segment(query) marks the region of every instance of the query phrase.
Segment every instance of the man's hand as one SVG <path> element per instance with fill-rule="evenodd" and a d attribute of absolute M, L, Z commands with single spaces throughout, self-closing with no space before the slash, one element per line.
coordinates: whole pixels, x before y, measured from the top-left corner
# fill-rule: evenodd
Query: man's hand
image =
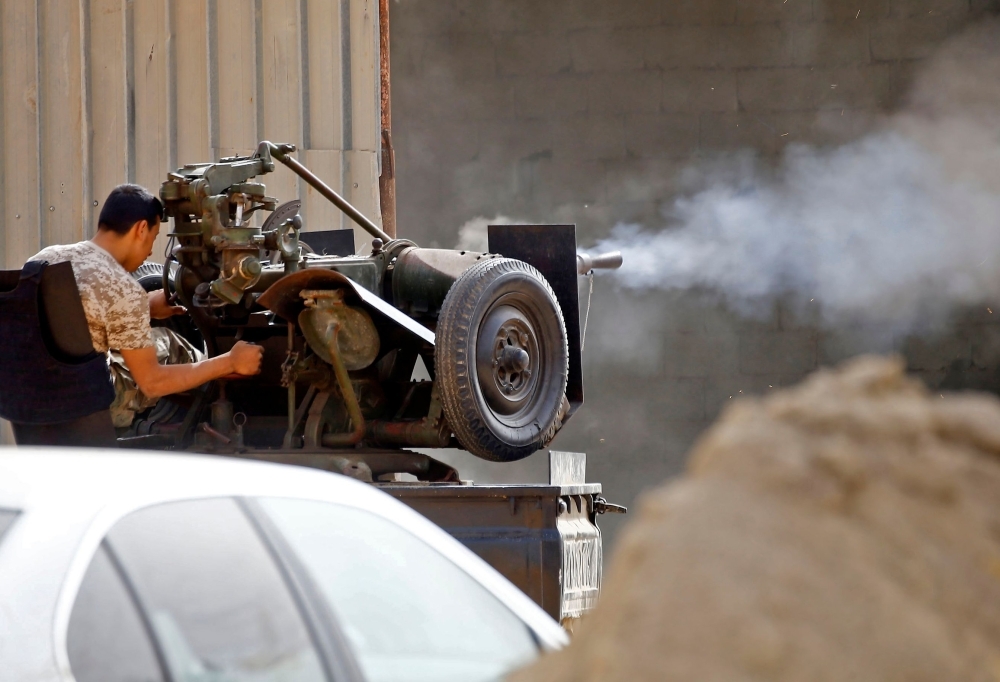
<path fill-rule="evenodd" d="M 175 315 L 186 313 L 186 308 L 178 305 L 172 305 L 168 300 L 165 293 L 162 289 L 148 293 L 150 316 L 153 319 L 166 319 Z"/>
<path fill-rule="evenodd" d="M 259 373 L 263 354 L 262 347 L 239 340 L 227 353 L 192 364 L 162 365 L 158 363 L 155 347 L 119 351 L 140 390 L 149 398 L 156 398 L 188 390 L 215 379 L 254 375 Z"/>
<path fill-rule="evenodd" d="M 259 373 L 264 350 L 261 346 L 238 340 L 228 353 L 233 364 L 234 373 L 244 376 L 255 375 Z"/>

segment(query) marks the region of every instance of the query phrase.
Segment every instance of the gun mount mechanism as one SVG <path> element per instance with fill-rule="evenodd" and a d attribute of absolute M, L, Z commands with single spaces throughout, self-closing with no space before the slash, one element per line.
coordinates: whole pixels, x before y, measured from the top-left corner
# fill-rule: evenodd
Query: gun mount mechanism
<path fill-rule="evenodd" d="M 578 344 L 568 335 L 563 312 L 578 320 L 577 302 L 559 299 L 546 277 L 570 281 L 596 267 L 620 267 L 621 255 L 576 256 L 573 232 L 569 252 L 546 256 L 537 243 L 522 253 L 513 245 L 502 254 L 421 248 L 406 239 L 393 239 L 293 157 L 294 145 L 261 142 L 254 155 L 186 166 L 170 174 L 159 190 L 168 217 L 173 219 L 173 247 L 162 271 L 162 284 L 173 289 L 198 329 L 187 331 L 212 354 L 223 352 L 241 338 L 264 346 L 263 370 L 259 376 L 222 382 L 187 399 L 172 421 L 148 414 L 133 425 L 132 436 L 154 439 L 163 446 L 198 450 L 285 453 L 290 457 L 328 457 L 338 469 L 365 478 L 404 471 L 429 480 L 454 477 L 454 471 L 430 458 L 400 449 L 457 446 L 483 458 L 499 461 L 518 460 L 547 445 L 582 400 Z M 355 254 L 351 230 L 306 231 L 297 200 L 280 205 L 256 179 L 275 170 L 275 160 L 287 166 L 374 238 L 370 246 Z M 255 213 L 271 213 L 261 225 Z"/>

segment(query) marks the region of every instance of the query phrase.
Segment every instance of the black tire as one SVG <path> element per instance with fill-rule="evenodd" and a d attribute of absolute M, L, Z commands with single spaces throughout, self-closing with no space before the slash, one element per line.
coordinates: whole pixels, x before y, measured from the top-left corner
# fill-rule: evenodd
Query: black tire
<path fill-rule="evenodd" d="M 568 371 L 568 351 L 567 336 L 560 306 L 549 284 L 535 268 L 521 261 L 503 258 L 483 260 L 462 274 L 450 289 L 442 305 L 437 325 L 435 351 L 436 378 L 446 418 L 461 446 L 473 454 L 490 461 L 515 461 L 530 455 L 548 444 L 562 424 Z"/>

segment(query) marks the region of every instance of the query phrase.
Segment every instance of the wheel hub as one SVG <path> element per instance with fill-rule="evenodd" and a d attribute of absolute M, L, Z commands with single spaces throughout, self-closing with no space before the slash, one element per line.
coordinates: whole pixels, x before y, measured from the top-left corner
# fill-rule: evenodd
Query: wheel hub
<path fill-rule="evenodd" d="M 507 416 L 513 415 L 521 410 L 528 404 L 536 386 L 537 364 L 539 353 L 536 331 L 530 319 L 521 311 L 511 305 L 499 305 L 488 314 L 481 327 L 477 348 L 477 361 L 481 386 L 486 401 L 495 414 Z"/>

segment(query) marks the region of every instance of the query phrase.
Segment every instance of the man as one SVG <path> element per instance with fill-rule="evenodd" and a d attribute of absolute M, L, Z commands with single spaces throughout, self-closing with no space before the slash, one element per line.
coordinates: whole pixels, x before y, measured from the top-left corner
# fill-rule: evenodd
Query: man
<path fill-rule="evenodd" d="M 47 247 L 30 259 L 49 263 L 70 262 L 76 279 L 94 348 L 98 352 L 111 354 L 110 366 L 116 395 L 111 411 L 115 427 L 128 427 L 136 412 L 152 405 L 160 397 L 194 388 L 214 379 L 233 374 L 252 375 L 259 373 L 263 348 L 240 341 L 227 353 L 207 359 L 195 348 L 168 330 L 151 328 L 150 319 L 163 319 L 186 312 L 182 306 L 171 306 L 164 291 L 146 292 L 131 275 L 151 254 L 154 241 L 158 235 L 163 208 L 160 200 L 139 185 L 123 184 L 111 191 L 100 213 L 97 233 L 91 241 Z"/>

